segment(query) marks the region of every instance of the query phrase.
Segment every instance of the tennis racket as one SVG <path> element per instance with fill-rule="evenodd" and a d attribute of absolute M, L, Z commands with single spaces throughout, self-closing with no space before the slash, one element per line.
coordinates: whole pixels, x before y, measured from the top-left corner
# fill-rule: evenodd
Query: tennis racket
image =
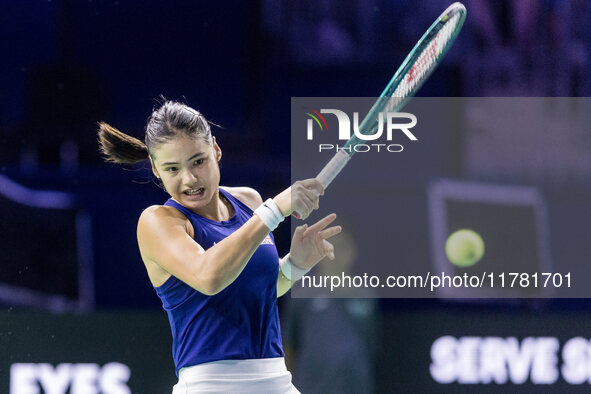
<path fill-rule="evenodd" d="M 466 9 L 463 4 L 456 2 L 451 5 L 440 15 L 419 40 L 392 78 L 359 126 L 359 133 L 367 135 L 375 134 L 378 126 L 378 113 L 383 112 L 399 112 L 416 93 L 441 61 L 455 40 L 463 25 L 466 15 Z M 354 134 L 348 141 L 342 149 L 337 152 L 316 177 L 326 189 L 355 153 L 354 147 L 360 143 L 360 139 Z M 296 217 L 300 217 L 298 212 L 295 212 Z"/>

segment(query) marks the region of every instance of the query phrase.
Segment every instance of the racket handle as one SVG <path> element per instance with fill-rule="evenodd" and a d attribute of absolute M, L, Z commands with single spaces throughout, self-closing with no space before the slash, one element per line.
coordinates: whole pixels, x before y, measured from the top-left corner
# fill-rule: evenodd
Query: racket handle
<path fill-rule="evenodd" d="M 325 190 L 344 167 L 347 164 L 351 157 L 345 150 L 339 150 L 325 166 L 317 176 L 316 178 L 323 186 Z M 300 212 L 295 211 L 291 214 L 298 219 L 302 218 Z"/>
<path fill-rule="evenodd" d="M 320 181 L 324 187 L 326 189 L 334 179 L 340 172 L 348 162 L 351 157 L 345 150 L 339 150 L 333 157 L 325 166 L 317 176 L 316 179 Z"/>

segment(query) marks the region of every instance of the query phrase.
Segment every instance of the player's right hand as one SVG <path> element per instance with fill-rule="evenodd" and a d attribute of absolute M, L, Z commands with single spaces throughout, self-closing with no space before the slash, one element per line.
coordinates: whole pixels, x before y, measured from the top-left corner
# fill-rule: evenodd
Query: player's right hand
<path fill-rule="evenodd" d="M 295 182 L 292 186 L 282 192 L 273 199 L 284 216 L 286 217 L 292 214 L 297 217 L 303 220 L 307 218 L 313 210 L 318 209 L 319 205 L 319 197 L 324 194 L 324 187 L 316 178 L 312 178 Z M 297 212 L 298 216 L 294 213 Z"/>

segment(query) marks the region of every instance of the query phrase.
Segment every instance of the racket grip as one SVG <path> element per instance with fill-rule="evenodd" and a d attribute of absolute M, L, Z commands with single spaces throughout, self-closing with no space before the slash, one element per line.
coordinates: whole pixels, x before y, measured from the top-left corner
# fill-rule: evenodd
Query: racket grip
<path fill-rule="evenodd" d="M 335 154 L 329 162 L 328 162 L 317 176 L 316 178 L 323 186 L 325 190 L 344 167 L 347 164 L 351 157 L 345 150 L 340 150 Z M 295 211 L 291 214 L 295 217 L 299 219 L 301 218 L 301 212 Z"/>
<path fill-rule="evenodd" d="M 320 181 L 324 187 L 326 189 L 334 179 L 340 172 L 348 162 L 351 157 L 345 150 L 339 150 L 333 157 L 325 166 L 317 176 L 316 179 Z"/>

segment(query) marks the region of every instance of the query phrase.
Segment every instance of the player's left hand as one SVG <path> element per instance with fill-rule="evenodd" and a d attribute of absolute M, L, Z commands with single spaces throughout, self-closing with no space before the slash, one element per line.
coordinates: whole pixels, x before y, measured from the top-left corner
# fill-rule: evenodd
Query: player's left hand
<path fill-rule="evenodd" d="M 293 264 L 303 269 L 310 269 L 327 256 L 333 261 L 335 257 L 334 246 L 327 240 L 333 236 L 340 233 L 342 229 L 341 226 L 334 226 L 325 228 L 336 219 L 336 214 L 333 213 L 320 220 L 316 223 L 310 226 L 306 224 L 297 227 L 291 242 L 290 257 Z"/>

